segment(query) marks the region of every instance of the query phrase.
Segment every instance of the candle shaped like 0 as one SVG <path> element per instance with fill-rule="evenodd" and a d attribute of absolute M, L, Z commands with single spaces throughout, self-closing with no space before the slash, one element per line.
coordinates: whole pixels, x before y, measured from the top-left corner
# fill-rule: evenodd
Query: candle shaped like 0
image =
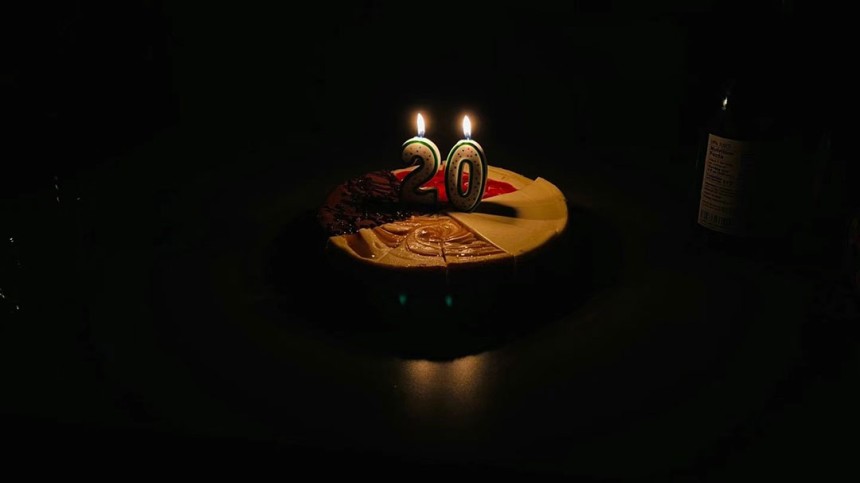
<path fill-rule="evenodd" d="M 445 177 L 445 183 L 446 193 L 450 204 L 456 209 L 462 211 L 473 211 L 481 201 L 487 181 L 488 167 L 486 157 L 483 150 L 479 144 L 471 139 L 471 124 L 468 116 L 464 116 L 463 123 L 464 139 L 460 140 L 452 149 L 447 158 Z M 463 186 L 464 170 L 467 164 L 469 168 L 468 175 L 468 187 L 464 191 Z"/>
<path fill-rule="evenodd" d="M 432 141 L 424 137 L 425 130 L 424 119 L 419 112 L 417 116 L 417 136 L 409 139 L 402 146 L 401 158 L 407 166 L 418 165 L 402 181 L 400 193 L 402 201 L 409 203 L 436 204 L 438 197 L 437 189 L 433 187 L 421 187 L 435 176 L 439 168 L 441 157 L 440 151 Z"/>

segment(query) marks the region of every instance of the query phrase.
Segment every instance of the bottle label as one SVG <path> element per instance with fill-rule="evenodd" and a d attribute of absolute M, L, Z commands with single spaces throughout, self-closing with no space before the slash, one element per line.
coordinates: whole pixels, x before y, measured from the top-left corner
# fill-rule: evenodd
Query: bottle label
<path fill-rule="evenodd" d="M 726 138 L 710 134 L 705 158 L 703 179 L 699 205 L 698 224 L 712 230 L 734 235 L 746 235 L 743 191 L 745 182 L 744 172 L 748 170 L 750 147 L 749 143 Z"/>

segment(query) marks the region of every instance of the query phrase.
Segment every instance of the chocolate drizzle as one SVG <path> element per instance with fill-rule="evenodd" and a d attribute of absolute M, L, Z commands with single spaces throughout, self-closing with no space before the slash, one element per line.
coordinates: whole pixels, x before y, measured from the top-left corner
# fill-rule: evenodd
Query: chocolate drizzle
<path fill-rule="evenodd" d="M 330 236 L 354 233 L 363 228 L 371 228 L 388 223 L 405 219 L 420 212 L 414 207 L 401 204 L 399 194 L 401 182 L 394 174 L 386 170 L 378 170 L 350 179 L 333 190 L 319 210 L 318 219 L 323 228 Z"/>

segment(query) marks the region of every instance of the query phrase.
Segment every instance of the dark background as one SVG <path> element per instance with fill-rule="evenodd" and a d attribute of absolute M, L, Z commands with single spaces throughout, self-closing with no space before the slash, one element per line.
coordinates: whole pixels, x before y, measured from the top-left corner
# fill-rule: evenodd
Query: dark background
<path fill-rule="evenodd" d="M 296 150 L 338 145 L 375 152 L 412 134 L 415 110 L 424 111 L 432 133 L 442 146 L 458 138 L 461 113 L 472 112 L 482 136 L 513 150 L 511 139 L 560 138 L 590 150 L 643 146 L 664 149 L 693 144 L 727 78 L 742 70 L 759 75 L 778 60 L 791 66 L 787 76 L 770 80 L 803 115 L 797 116 L 813 128 L 829 128 L 848 113 L 847 22 L 837 13 L 802 2 L 736 2 L 723 0 L 691 2 L 684 6 L 662 1 L 639 6 L 637 2 L 575 2 L 563 7 L 545 1 L 510 8 L 443 2 L 431 6 L 360 2 L 350 5 L 303 5 L 301 9 L 250 4 L 224 7 L 136 2 L 124 7 L 98 2 L 72 2 L 61 7 L 28 8 L 5 15 L 4 122 L 9 138 L 26 152 L 61 145 L 76 161 L 55 161 L 58 170 L 77 172 L 145 143 L 158 134 L 180 128 L 230 140 L 272 137 Z M 502 124 L 495 120 L 503 115 L 511 120 Z"/>
<path fill-rule="evenodd" d="M 640 464 L 648 441 L 663 438 L 663 430 L 641 426 L 625 435 L 623 417 L 610 432 L 626 442 L 599 454 L 601 465 L 559 455 L 595 441 L 613 447 L 599 428 L 564 438 L 546 429 L 551 452 L 507 464 L 469 446 L 493 443 L 468 434 L 448 452 L 399 453 L 396 441 L 363 447 L 338 443 L 345 433 L 369 429 L 347 417 L 322 416 L 339 410 L 325 401 L 342 392 L 285 376 L 284 385 L 320 391 L 317 410 L 307 397 L 282 411 L 308 411 L 306 431 L 317 417 L 330 419 L 320 438 L 291 437 L 288 423 L 279 421 L 281 431 L 259 431 L 254 423 L 214 423 L 221 411 L 245 415 L 257 409 L 222 394 L 186 401 L 180 390 L 167 410 L 113 364 L 122 344 L 94 328 L 96 319 L 133 324 L 103 313 L 134 312 L 130 319 L 155 322 L 184 304 L 157 299 L 160 266 L 213 248 L 188 242 L 184 235 L 199 217 L 218 223 L 279 191 L 314 205 L 336 181 L 397 161 L 399 143 L 414 134 L 414 113 L 420 110 L 428 120 L 428 134 L 443 150 L 458 138 L 461 115 L 472 115 L 475 135 L 495 162 L 534 178 L 592 180 L 607 190 L 592 197 L 624 210 L 627 203 L 670 207 L 682 215 L 692 184 L 697 143 L 730 73 L 760 71 L 772 62 L 790 66 L 774 86 L 792 104 L 799 131 L 821 152 L 826 187 L 812 214 L 822 227 L 813 247 L 789 261 L 839 271 L 839 245 L 850 215 L 858 209 L 856 163 L 846 162 L 850 97 L 848 19 L 809 2 L 573 2 L 565 6 L 535 1 L 508 7 L 492 4 L 354 2 L 350 4 L 179 4 L 155 2 L 68 2 L 61 6 L 12 7 L 2 18 L 3 65 L 0 69 L 3 142 L 0 178 L 4 234 L 2 339 L 4 435 L 27 457 L 67 455 L 84 466 L 94 458 L 141 462 L 139 454 L 189 461 L 255 456 L 282 464 L 287 472 L 311 469 L 339 475 L 419 470 L 432 475 L 564 474 L 582 477 L 729 477 L 847 469 L 856 388 L 856 313 L 842 307 L 831 326 L 788 325 L 804 343 L 763 397 L 766 402 L 696 437 L 695 455 L 672 446 L 652 465 Z M 142 295 L 120 310 L 99 309 L 106 286 L 120 284 Z M 565 424 L 525 415 L 508 436 L 542 434 L 529 423 Z M 166 416 L 204 401 L 187 422 Z M 422 449 L 421 431 L 438 434 L 420 425 L 405 447 Z M 679 227 L 652 237 L 650 244 L 687 233 Z M 663 333 L 661 345 L 684 345 L 684 338 Z M 750 364 L 769 353 L 766 346 L 745 361 Z M 530 414 L 542 412 L 537 402 L 523 406 Z M 215 229 L 204 236 L 233 238 Z M 673 311 L 670 297 L 657 310 Z M 534 401 L 554 400 L 539 391 Z"/>

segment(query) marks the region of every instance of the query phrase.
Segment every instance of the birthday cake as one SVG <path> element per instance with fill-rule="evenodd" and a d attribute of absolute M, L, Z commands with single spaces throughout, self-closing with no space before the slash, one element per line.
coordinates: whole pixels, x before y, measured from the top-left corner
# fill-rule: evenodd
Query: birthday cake
<path fill-rule="evenodd" d="M 443 190 L 439 190 L 438 204 L 429 207 L 404 203 L 400 196 L 402 180 L 408 176 L 410 169 L 374 171 L 347 181 L 333 190 L 319 209 L 318 220 L 328 236 L 327 251 L 366 266 L 403 272 L 433 274 L 450 281 L 460 273 L 488 267 L 504 267 L 513 274 L 519 264 L 533 256 L 564 232 L 568 219 L 567 205 L 563 193 L 552 183 L 542 178 L 532 179 L 502 168 L 490 166 L 481 203 L 473 211 L 467 212 L 452 209 Z M 443 183 L 443 172 L 439 171 L 426 186 L 433 187 Z"/>
<path fill-rule="evenodd" d="M 460 328 L 480 326 L 496 328 L 536 316 L 535 307 L 552 307 L 558 299 L 558 288 L 569 285 L 575 268 L 562 262 L 571 259 L 569 249 L 562 244 L 569 218 L 565 196 L 554 184 L 540 177 L 533 179 L 488 163 L 482 147 L 470 137 L 471 125 L 467 115 L 463 121 L 464 136 L 443 159 L 436 145 L 424 136 L 423 117 L 417 115 L 418 135 L 404 142 L 400 156 L 406 168 L 376 170 L 345 181 L 330 192 L 317 212 L 317 221 L 325 235 L 326 280 L 338 280 L 340 303 L 331 309 L 345 308 L 334 320 L 351 319 L 353 313 L 375 313 L 374 320 L 405 324 L 411 331 L 425 324 L 427 331 L 417 330 L 415 340 L 420 341 L 427 335 L 438 336 L 444 325 L 453 329 L 454 339 L 461 339 Z"/>

